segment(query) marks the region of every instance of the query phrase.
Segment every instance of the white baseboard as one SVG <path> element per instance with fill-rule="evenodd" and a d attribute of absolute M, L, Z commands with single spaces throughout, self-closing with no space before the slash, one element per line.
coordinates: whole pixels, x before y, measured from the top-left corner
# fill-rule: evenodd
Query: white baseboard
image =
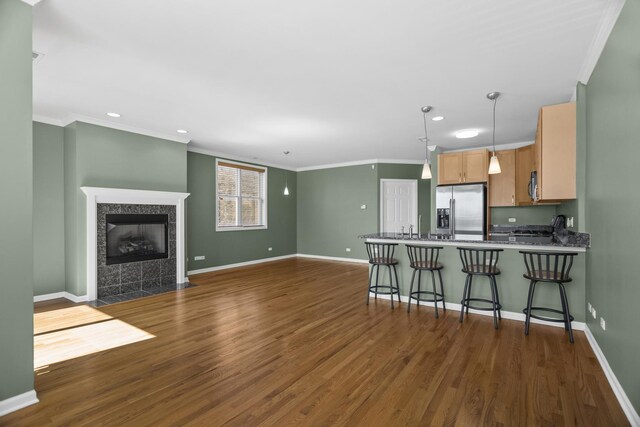
<path fill-rule="evenodd" d="M 525 320 L 525 314 L 523 313 L 513 312 L 501 310 L 502 319 L 514 320 L 524 322 Z M 544 325 L 565 328 L 563 323 L 545 321 L 537 319 L 531 318 L 531 323 L 541 324 Z M 573 331 L 574 330 L 584 331 L 586 327 L 585 322 L 571 321 Z M 451 310 L 459 312 L 461 309 L 461 305 L 457 303 L 446 302 L 446 306 L 447 310 Z M 492 311 L 485 311 L 470 309 L 469 313 L 477 314 L 487 316 L 493 316 Z M 432 307 L 434 306 L 433 302 L 424 301 L 420 301 L 420 305 Z M 391 296 L 387 295 L 378 295 L 378 299 L 389 300 Z M 401 302 L 408 303 L 409 300 L 407 296 L 400 296 Z M 370 292 L 370 296 L 373 298 L 375 294 Z M 439 309 L 443 308 L 442 307 L 441 303 L 439 303 Z M 415 304 L 415 300 L 413 300 L 411 304 Z"/>
<path fill-rule="evenodd" d="M 364 259 L 358 259 L 342 257 L 323 256 L 319 255 L 305 254 L 297 254 L 297 257 L 303 258 L 307 258 L 324 260 L 346 262 L 368 264 L 368 260 Z"/>
<path fill-rule="evenodd" d="M 187 276 L 192 275 L 210 272 L 233 268 L 241 267 L 246 266 L 263 263 L 285 259 L 294 258 L 298 255 L 294 254 L 287 255 L 267 258 L 225 265 L 206 268 L 188 271 Z"/>
<path fill-rule="evenodd" d="M 610 366 L 605 356 L 592 333 L 587 326 L 585 329 L 585 334 L 591 347 L 603 370 L 621 406 L 631 425 L 636 427 L 640 427 L 640 416 L 633 406 Z"/>
<path fill-rule="evenodd" d="M 16 396 L 0 401 L 0 417 L 10 413 L 31 405 L 35 404 L 39 402 L 35 390 L 32 390 Z"/>
<path fill-rule="evenodd" d="M 64 298 L 76 303 L 83 302 L 87 301 L 87 295 L 77 296 L 65 291 L 66 292 L 59 292 L 41 295 L 35 296 L 33 298 L 34 302 L 48 301 L 54 299 Z"/>

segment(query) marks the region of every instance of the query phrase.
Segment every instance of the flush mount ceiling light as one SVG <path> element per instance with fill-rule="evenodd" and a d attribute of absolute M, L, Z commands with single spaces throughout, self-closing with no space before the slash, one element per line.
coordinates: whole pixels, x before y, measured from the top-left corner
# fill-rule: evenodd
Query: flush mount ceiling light
<path fill-rule="evenodd" d="M 443 116 L 435 116 L 430 120 L 435 121 L 439 121 L 444 120 L 445 117 Z"/>
<path fill-rule="evenodd" d="M 107 112 L 106 115 L 113 118 L 118 118 L 122 116 L 118 113 L 112 112 Z"/>
<path fill-rule="evenodd" d="M 468 129 L 467 130 L 463 130 L 456 132 L 455 137 L 459 139 L 466 139 L 475 137 L 479 135 L 479 130 Z"/>
<path fill-rule="evenodd" d="M 495 138 L 496 108 L 497 100 L 500 96 L 500 92 L 491 92 L 486 95 L 489 100 L 494 102 L 493 103 L 493 152 L 490 161 L 489 167 L 488 174 L 497 174 L 501 173 L 501 168 L 497 157 L 495 151 Z"/>
<path fill-rule="evenodd" d="M 423 118 L 425 134 L 424 140 L 425 144 L 426 151 L 425 155 L 425 159 L 421 176 L 423 180 L 431 179 L 432 177 L 430 166 L 430 159 L 428 145 L 429 139 L 428 141 L 427 124 L 427 114 L 432 110 L 433 106 L 426 106 L 421 108 L 421 110 L 423 113 Z"/>
<path fill-rule="evenodd" d="M 179 129 L 178 128 L 177 133 L 183 134 L 187 134 L 188 132 L 188 131 L 183 129 Z"/>

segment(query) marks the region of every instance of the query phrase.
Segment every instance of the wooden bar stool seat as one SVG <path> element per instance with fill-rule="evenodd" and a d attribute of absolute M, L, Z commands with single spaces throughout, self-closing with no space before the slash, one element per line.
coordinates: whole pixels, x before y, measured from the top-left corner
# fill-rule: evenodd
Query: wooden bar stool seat
<path fill-rule="evenodd" d="M 433 302 L 435 310 L 435 317 L 439 318 L 438 309 L 438 302 L 442 302 L 443 310 L 446 311 L 444 292 L 441 271 L 444 267 L 438 260 L 440 251 L 444 247 L 433 247 L 407 244 L 406 246 L 410 262 L 410 266 L 413 270 L 410 288 L 407 312 L 410 312 L 411 302 L 412 298 L 416 300 L 416 306 L 421 301 L 428 301 Z M 422 271 L 426 271 L 431 273 L 432 287 L 431 291 L 421 289 L 421 279 Z M 437 271 L 441 291 L 437 293 L 435 275 Z M 414 281 L 417 272 L 418 274 L 418 289 L 414 292 Z"/>
<path fill-rule="evenodd" d="M 394 257 L 395 249 L 398 243 L 377 243 L 365 242 L 367 252 L 369 260 L 370 270 L 369 280 L 366 304 L 369 305 L 370 294 L 374 293 L 375 300 L 379 294 L 384 295 L 390 295 L 391 304 L 391 308 L 394 309 L 394 295 L 398 296 L 398 304 L 400 304 L 400 293 L 399 284 L 396 267 L 398 260 Z M 388 272 L 389 284 L 379 284 L 381 266 L 388 268 Z M 374 270 L 375 272 L 375 284 L 373 281 Z"/>

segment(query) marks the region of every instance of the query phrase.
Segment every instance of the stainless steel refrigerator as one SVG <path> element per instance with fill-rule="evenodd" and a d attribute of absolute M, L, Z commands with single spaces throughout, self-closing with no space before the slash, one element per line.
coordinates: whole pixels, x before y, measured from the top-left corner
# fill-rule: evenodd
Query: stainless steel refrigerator
<path fill-rule="evenodd" d="M 486 235 L 486 206 L 487 200 L 485 184 L 472 184 L 468 185 L 436 186 L 436 233 L 464 240 L 483 240 Z"/>

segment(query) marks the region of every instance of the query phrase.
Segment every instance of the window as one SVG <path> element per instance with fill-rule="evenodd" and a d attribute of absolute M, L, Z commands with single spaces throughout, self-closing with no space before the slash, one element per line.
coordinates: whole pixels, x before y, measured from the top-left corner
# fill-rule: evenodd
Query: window
<path fill-rule="evenodd" d="M 221 160 L 216 160 L 216 231 L 223 231 L 249 229 L 267 229 L 266 198 L 266 186 L 267 170 L 256 166 Z"/>

